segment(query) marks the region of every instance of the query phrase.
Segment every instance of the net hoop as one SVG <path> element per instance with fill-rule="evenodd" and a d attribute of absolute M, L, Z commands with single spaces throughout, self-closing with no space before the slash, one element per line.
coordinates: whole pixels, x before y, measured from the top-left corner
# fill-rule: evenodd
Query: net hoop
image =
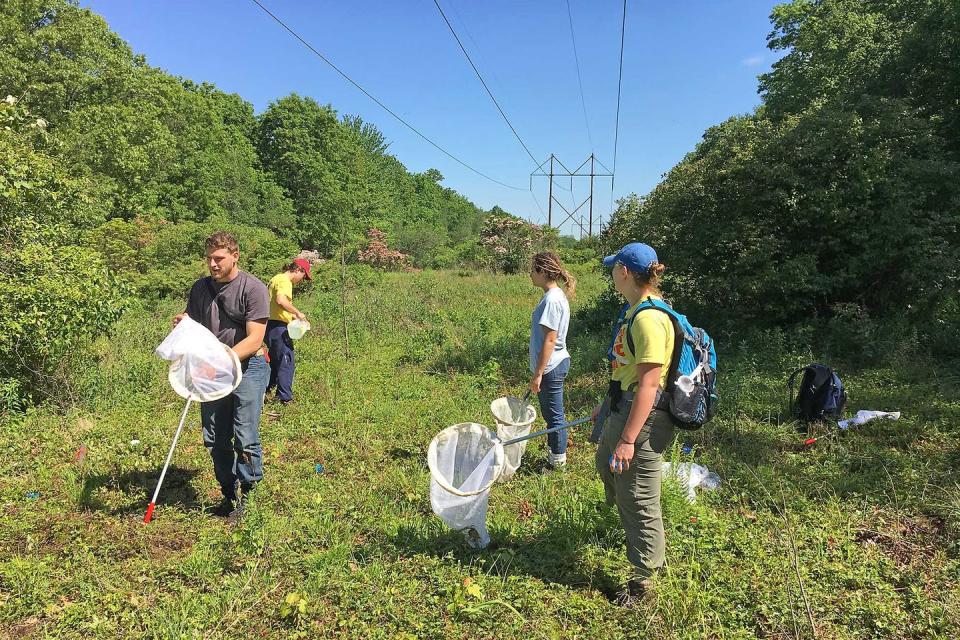
<path fill-rule="evenodd" d="M 446 428 L 439 432 L 432 440 L 428 448 L 427 459 L 432 478 L 444 491 L 456 496 L 465 497 L 478 495 L 488 490 L 497 479 L 502 471 L 504 463 L 504 449 L 498 436 L 483 425 L 475 423 L 460 423 Z M 447 477 L 440 469 L 438 463 L 438 450 L 454 438 L 458 438 L 462 435 L 485 438 L 490 441 L 490 446 L 486 455 L 492 455 L 492 472 L 490 480 L 475 490 L 463 491 L 452 485 Z"/>

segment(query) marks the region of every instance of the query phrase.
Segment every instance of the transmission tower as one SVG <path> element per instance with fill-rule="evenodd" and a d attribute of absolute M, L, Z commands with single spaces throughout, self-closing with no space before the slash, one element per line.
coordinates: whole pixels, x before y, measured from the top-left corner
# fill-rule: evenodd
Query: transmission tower
<path fill-rule="evenodd" d="M 571 171 L 552 153 L 549 158 L 539 165 L 530 175 L 530 187 L 532 191 L 534 177 L 548 177 L 548 194 L 547 225 L 559 228 L 569 220 L 579 227 L 582 238 L 585 232 L 588 237 L 592 237 L 594 227 L 593 210 L 594 188 L 595 178 L 613 178 L 613 173 L 592 154 L 579 166 L 575 170 Z M 554 178 L 569 179 L 570 187 L 572 192 L 574 178 L 589 178 L 589 195 L 571 211 L 554 196 Z M 557 225 L 553 225 L 553 218 L 552 211 L 555 203 L 566 215 Z M 584 206 L 588 206 L 588 216 L 585 227 L 582 213 L 577 217 L 579 212 Z M 597 171 L 597 165 L 605 171 Z M 585 171 L 589 164 L 589 172 Z"/>

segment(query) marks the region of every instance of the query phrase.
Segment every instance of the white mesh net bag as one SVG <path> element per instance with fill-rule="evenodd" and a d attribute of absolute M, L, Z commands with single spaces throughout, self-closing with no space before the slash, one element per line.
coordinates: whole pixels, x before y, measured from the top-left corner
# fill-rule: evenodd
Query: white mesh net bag
<path fill-rule="evenodd" d="M 536 411 L 529 402 L 512 396 L 498 398 L 491 402 L 490 409 L 494 416 L 497 429 L 497 434 L 500 439 L 505 441 L 524 436 L 530 433 L 531 427 L 537 416 Z M 500 481 L 508 480 L 513 476 L 520 465 L 527 443 L 524 441 L 504 447 L 505 453 L 504 469 L 499 477 Z"/>
<path fill-rule="evenodd" d="M 428 463 L 431 473 L 430 497 L 434 513 L 453 529 L 462 531 L 467 542 L 472 548 L 484 548 L 490 543 L 490 537 L 486 527 L 486 517 L 490 487 L 501 473 L 504 465 L 504 449 L 497 436 L 484 426 L 476 423 L 462 423 L 444 429 L 433 438 L 428 449 Z"/>
<path fill-rule="evenodd" d="M 171 361 L 168 379 L 175 392 L 184 398 L 200 402 L 206 402 L 222 398 L 230 394 L 240 382 L 242 375 L 239 359 L 234 351 L 222 343 L 206 327 L 185 316 L 156 349 L 155 353 L 162 359 Z"/>

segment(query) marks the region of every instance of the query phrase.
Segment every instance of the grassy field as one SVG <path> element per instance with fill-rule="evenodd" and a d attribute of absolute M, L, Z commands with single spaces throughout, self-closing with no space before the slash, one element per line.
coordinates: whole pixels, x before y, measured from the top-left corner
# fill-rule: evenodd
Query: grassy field
<path fill-rule="evenodd" d="M 489 400 L 524 389 L 529 313 L 540 295 L 524 277 L 428 273 L 353 276 L 346 296 L 348 343 L 345 349 L 338 288 L 319 286 L 301 304 L 317 329 L 297 344 L 296 404 L 269 408 L 262 424 L 266 475 L 246 519 L 235 528 L 203 512 L 218 499 L 212 466 L 201 441 L 196 409 L 178 449 L 152 524 L 140 522 L 183 405 L 167 385 L 165 365 L 151 354 L 181 303 L 127 313 L 110 342 L 98 344 L 99 360 L 85 362 L 75 389 L 74 409 L 65 415 L 41 408 L 2 425 L 0 475 L 0 637 L 305 638 L 951 638 L 960 630 L 960 377 L 913 356 L 893 356 L 888 367 L 842 370 L 851 395 L 850 409 L 902 409 L 901 421 L 868 424 L 841 435 L 820 427 L 817 445 L 804 451 L 794 424 L 782 419 L 787 372 L 821 355 L 794 348 L 790 336 L 775 331 L 746 341 L 729 335 L 721 346 L 721 414 L 705 431 L 679 438 L 671 457 L 705 464 L 724 479 L 720 488 L 689 504 L 678 487 L 668 484 L 664 498 L 669 566 L 657 581 L 657 599 L 642 611 L 621 610 L 611 600 L 628 571 L 618 516 L 604 506 L 585 431 L 574 433 L 570 473 L 542 475 L 544 442 L 533 442 L 514 481 L 494 487 L 490 501 L 491 548 L 473 553 L 430 512 L 425 449 L 440 428 L 465 420 L 490 424 Z M 574 362 L 568 384 L 568 416 L 584 416 L 603 392 L 606 328 L 588 334 L 579 320 L 605 285 L 598 274 L 583 273 L 570 339 Z M 693 445 L 693 454 L 680 454 L 683 441 Z"/>

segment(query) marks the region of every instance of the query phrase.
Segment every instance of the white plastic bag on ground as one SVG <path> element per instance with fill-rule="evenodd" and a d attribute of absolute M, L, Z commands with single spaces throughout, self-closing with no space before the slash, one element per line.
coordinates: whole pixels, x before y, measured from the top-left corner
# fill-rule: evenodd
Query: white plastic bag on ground
<path fill-rule="evenodd" d="M 184 317 L 156 349 L 155 353 L 162 359 L 171 361 L 168 379 L 175 392 L 182 397 L 200 402 L 212 401 L 227 396 L 237 387 L 242 377 L 239 359 L 234 351 L 219 341 L 213 333 L 189 317 Z"/>
<path fill-rule="evenodd" d="M 721 481 L 719 476 L 704 466 L 689 462 L 684 462 L 674 466 L 669 462 L 664 462 L 662 466 L 662 474 L 663 478 L 671 477 L 675 478 L 681 486 L 686 488 L 688 501 L 692 503 L 696 500 L 696 488 L 700 487 L 707 490 L 717 489 Z"/>
<path fill-rule="evenodd" d="M 859 410 L 853 418 L 839 421 L 837 426 L 842 430 L 847 430 L 850 426 L 859 425 L 877 419 L 883 418 L 893 420 L 899 420 L 902 412 L 890 412 L 870 410 Z"/>
<path fill-rule="evenodd" d="M 536 410 L 531 404 L 513 396 L 498 398 L 491 403 L 490 408 L 494 416 L 499 438 L 504 441 L 524 436 L 530 433 L 531 427 L 537 416 Z M 524 441 L 504 447 L 505 455 L 504 467 L 499 477 L 500 482 L 508 480 L 513 476 L 520 465 L 528 441 Z"/>
<path fill-rule="evenodd" d="M 428 463 L 431 473 L 431 505 L 435 514 L 453 529 L 462 531 L 468 544 L 474 548 L 484 548 L 490 543 L 490 537 L 486 527 L 486 516 L 490 487 L 502 471 L 504 460 L 504 450 L 495 435 L 483 425 L 472 423 L 463 423 L 446 428 L 437 434 L 431 442 L 428 451 Z"/>

